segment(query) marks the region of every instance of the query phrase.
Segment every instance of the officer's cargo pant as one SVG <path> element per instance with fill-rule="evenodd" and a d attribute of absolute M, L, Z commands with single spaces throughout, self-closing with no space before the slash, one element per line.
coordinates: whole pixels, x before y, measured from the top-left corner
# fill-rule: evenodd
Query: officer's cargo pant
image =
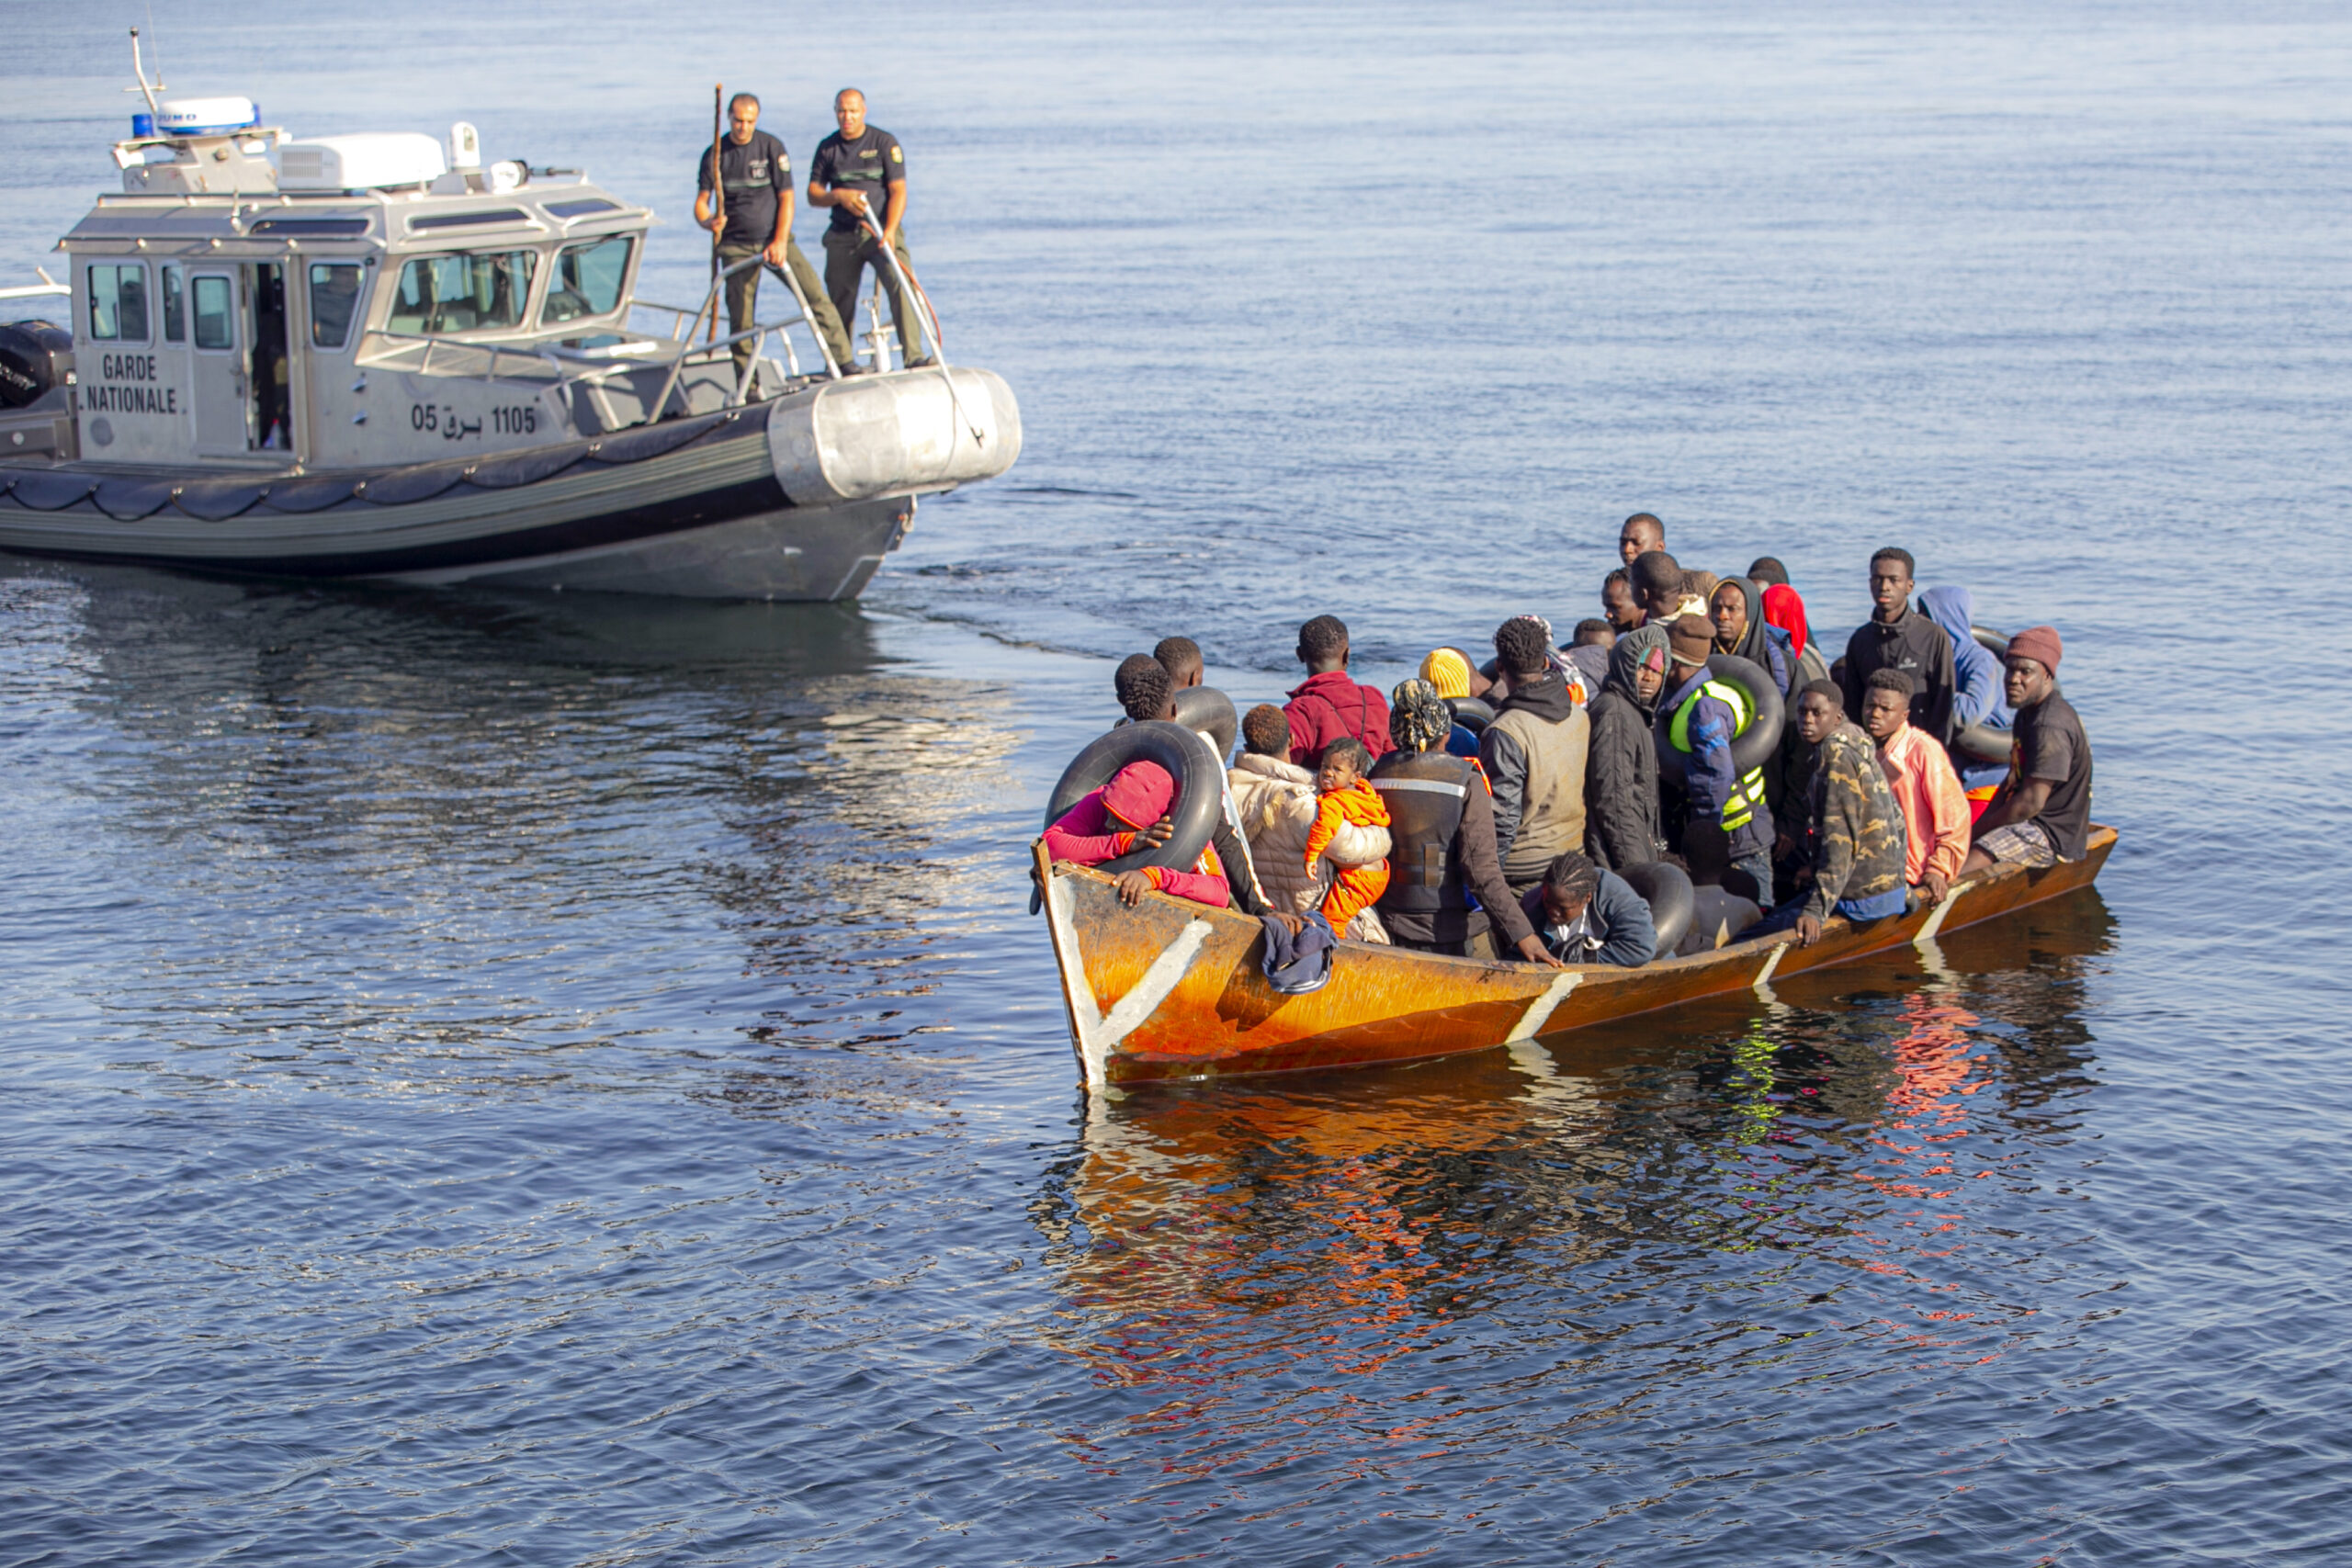
<path fill-rule="evenodd" d="M 853 323 L 856 318 L 856 299 L 865 266 L 873 265 L 888 298 L 903 361 L 931 358 L 936 351 L 927 342 L 895 271 L 880 254 L 879 242 L 862 225 L 852 231 L 828 229 L 823 240 L 827 253 L 826 283 L 832 306 L 842 321 Z M 903 231 L 893 248 L 899 258 L 910 256 Z"/>
<path fill-rule="evenodd" d="M 795 241 L 787 241 L 786 262 L 823 339 L 836 364 L 846 367 L 853 356 L 853 344 L 826 291 L 820 286 L 817 272 Z M 728 278 L 725 290 L 730 333 L 747 331 L 754 323 L 756 298 L 763 272 L 778 272 L 774 266 L 747 267 Z M 723 269 L 762 253 L 763 246 L 720 246 L 719 258 Z M 739 377 L 758 345 L 756 340 L 747 339 L 734 345 L 733 353 Z"/>

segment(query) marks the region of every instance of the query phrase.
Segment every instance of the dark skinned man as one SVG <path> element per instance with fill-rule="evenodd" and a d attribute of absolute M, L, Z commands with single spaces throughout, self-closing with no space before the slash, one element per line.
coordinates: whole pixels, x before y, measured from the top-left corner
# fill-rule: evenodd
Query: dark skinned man
<path fill-rule="evenodd" d="M 2037 866 L 2081 859 L 2086 852 L 2093 780 L 2092 751 L 2076 713 L 2056 689 L 2055 673 L 2064 647 L 2056 629 L 2044 626 L 2023 630 L 2010 639 L 2005 663 L 2005 692 L 2015 709 L 2010 772 L 1975 827 L 1975 841 L 1962 868 L 1965 875 L 1999 863 Z"/>
<path fill-rule="evenodd" d="M 855 321 L 857 294 L 865 266 L 872 265 L 888 296 L 906 368 L 933 364 L 933 348 L 927 344 L 898 274 L 862 220 L 873 215 L 891 250 L 901 259 L 910 254 L 901 231 L 908 201 L 903 150 L 894 135 L 866 123 L 865 96 L 856 88 L 845 88 L 836 96 L 834 109 L 839 130 L 820 142 L 810 170 L 808 196 L 812 206 L 832 209 L 824 243 L 828 259 L 824 280 L 833 306 L 843 322 Z"/>
<path fill-rule="evenodd" d="M 1846 717 L 1835 684 L 1823 680 L 1804 688 L 1796 705 L 1795 725 L 1819 755 L 1808 787 L 1798 893 L 1745 934 L 1752 937 L 1793 928 L 1802 945 L 1812 946 L 1833 914 L 1861 924 L 1904 912 L 1909 891 L 1904 880 L 1905 840 L 1902 813 L 1889 788 L 1870 736 Z"/>
<path fill-rule="evenodd" d="M 1900 670 L 1914 681 L 1909 722 L 1939 744 L 1950 743 L 1956 668 L 1950 638 L 1932 619 L 1910 607 L 1916 562 L 1907 551 L 1888 546 L 1875 552 L 1870 564 L 1870 585 L 1874 606 L 1871 619 L 1854 631 L 1848 644 L 1841 682 L 1847 713 L 1860 714 L 1869 675 L 1881 669 Z"/>
<path fill-rule="evenodd" d="M 1644 512 L 1631 515 L 1622 526 L 1619 546 L 1622 562 L 1628 568 L 1643 553 L 1664 550 L 1663 523 L 1656 515 Z"/>
<path fill-rule="evenodd" d="M 761 103 L 752 94 L 738 93 L 729 104 L 729 129 L 718 153 L 724 208 L 713 196 L 711 155 L 707 149 L 699 158 L 698 192 L 695 207 L 695 220 L 716 235 L 722 268 L 759 255 L 764 265 L 745 268 L 727 280 L 726 298 L 731 333 L 746 331 L 753 322 L 762 271 L 772 271 L 797 287 L 836 365 L 848 369 L 854 351 L 842 317 L 820 287 L 817 273 L 790 234 L 794 203 L 788 152 L 777 138 L 757 130 Z M 739 376 L 756 350 L 756 342 L 746 338 L 732 348 Z"/>

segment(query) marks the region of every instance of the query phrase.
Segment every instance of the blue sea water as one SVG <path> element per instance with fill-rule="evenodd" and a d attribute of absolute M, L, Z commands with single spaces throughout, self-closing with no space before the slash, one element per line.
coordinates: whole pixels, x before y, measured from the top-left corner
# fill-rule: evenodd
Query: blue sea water
<path fill-rule="evenodd" d="M 806 12 L 395 7 L 158 6 L 152 24 L 175 90 L 247 92 L 300 132 L 481 125 L 489 154 L 574 164 L 662 213 L 646 291 L 691 298 L 704 262 L 683 214 L 713 76 L 756 90 L 801 166 L 849 81 L 910 150 L 912 242 L 954 354 L 1012 381 L 1028 434 L 1010 477 L 932 504 L 860 606 L 792 608 L 254 584 L 4 558 L 0 584 L 0 1562 L 2337 1563 L 2352 1559 L 2342 1029 L 2346 748 L 2327 683 L 2346 658 L 2349 18 L 2324 6 L 922 7 Z M 1527 608 L 1566 624 L 1594 612 L 1620 518 L 1655 510 L 1683 561 L 1724 572 L 1779 554 L 1832 642 L 1863 616 L 1869 550 L 1902 542 L 1997 626 L 2054 622 L 2098 761 L 2098 815 L 2124 834 L 2098 893 L 1883 964 L 1448 1065 L 1088 1100 L 1078 1089 L 1044 933 L 1023 912 L 1025 841 L 1060 763 L 1110 717 L 1110 661 L 1184 632 L 1237 698 L 1280 697 L 1299 620 L 1340 613 L 1374 681 Z M 110 178 L 134 6 L 0 10 L 0 264 L 22 277 Z"/>

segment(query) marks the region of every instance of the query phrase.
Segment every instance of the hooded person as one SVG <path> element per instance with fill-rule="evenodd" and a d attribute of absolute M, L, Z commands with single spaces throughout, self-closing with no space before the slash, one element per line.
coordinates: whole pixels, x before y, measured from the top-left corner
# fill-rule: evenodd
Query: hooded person
<path fill-rule="evenodd" d="M 1392 874 L 1375 907 L 1394 945 L 1452 955 L 1485 958 L 1517 956 L 1536 963 L 1553 963 L 1505 884 L 1495 838 L 1492 802 L 1476 761 L 1450 754 L 1445 746 L 1453 717 L 1431 682 L 1415 678 L 1399 683 L 1390 695 L 1390 734 L 1396 747 L 1374 764 L 1369 781 L 1389 807 Z"/>
<path fill-rule="evenodd" d="M 1177 795 L 1176 784 L 1166 769 L 1155 762 L 1138 761 L 1122 768 L 1106 784 L 1086 795 L 1045 830 L 1044 842 L 1050 860 L 1091 867 L 1125 854 L 1137 846 L 1167 842 L 1170 815 Z M 1122 871 L 1114 881 L 1121 899 L 1132 908 L 1146 891 L 1155 890 L 1223 909 L 1232 895 L 1215 848 L 1206 845 L 1189 872 L 1157 866 Z"/>
<path fill-rule="evenodd" d="M 1750 660 L 1770 675 L 1785 702 L 1792 691 L 1794 662 L 1789 634 L 1770 625 L 1764 615 L 1758 586 L 1745 576 L 1723 579 L 1712 593 L 1708 615 L 1715 629 L 1715 649 Z"/>
<path fill-rule="evenodd" d="M 1504 621 L 1494 639 L 1499 661 L 1511 676 L 1511 692 L 1498 705 L 1496 717 L 1480 737 L 1480 757 L 1493 791 L 1497 840 L 1504 874 L 1514 893 L 1539 883 L 1558 853 L 1583 846 L 1585 823 L 1584 793 L 1590 723 L 1581 703 L 1554 661 L 1548 629 L 1531 616 Z"/>
<path fill-rule="evenodd" d="M 1951 643 L 1955 665 L 1952 724 L 1953 734 L 1976 723 L 2007 728 L 2015 717 L 2004 690 L 2005 675 L 1999 660 L 1973 637 L 1973 593 L 1965 588 L 1939 587 L 1922 592 L 1917 598 L 1917 607 L 1943 631 Z M 1962 783 L 1979 813 L 2008 772 L 2006 763 L 1981 763 L 1955 755 Z"/>
<path fill-rule="evenodd" d="M 1611 650 L 1610 669 L 1600 694 L 1587 711 L 1592 725 L 1587 759 L 1585 852 L 1600 869 L 1619 871 L 1661 858 L 1665 849 L 1653 728 L 1656 709 L 1668 670 L 1668 632 L 1654 623 L 1623 634 Z"/>
<path fill-rule="evenodd" d="M 1829 679 L 1828 660 L 1812 636 L 1803 597 L 1784 581 L 1765 585 L 1760 594 L 1765 623 L 1786 633 L 1794 662 L 1792 694 L 1816 681 Z"/>

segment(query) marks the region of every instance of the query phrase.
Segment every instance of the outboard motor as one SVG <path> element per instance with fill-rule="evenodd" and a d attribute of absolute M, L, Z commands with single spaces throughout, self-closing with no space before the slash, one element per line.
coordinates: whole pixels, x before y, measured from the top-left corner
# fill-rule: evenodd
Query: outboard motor
<path fill-rule="evenodd" d="M 0 324 L 0 409 L 27 407 L 55 388 L 72 384 L 74 378 L 74 341 L 70 333 L 44 321 L 33 320 Z"/>

